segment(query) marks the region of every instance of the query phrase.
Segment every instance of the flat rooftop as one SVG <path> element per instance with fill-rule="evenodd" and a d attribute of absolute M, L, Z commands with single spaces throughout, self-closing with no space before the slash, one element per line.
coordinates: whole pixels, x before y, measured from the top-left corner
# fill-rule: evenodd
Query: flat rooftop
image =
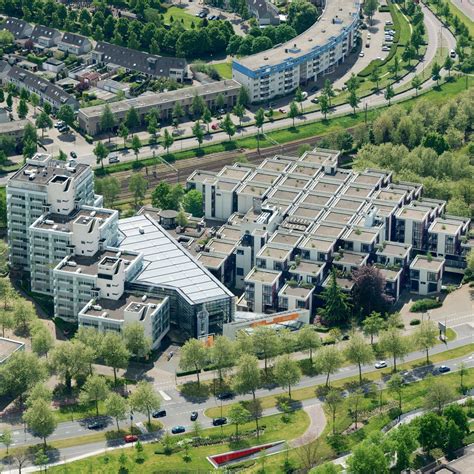
<path fill-rule="evenodd" d="M 323 209 L 322 208 L 314 207 L 308 207 L 300 205 L 296 206 L 291 213 L 292 218 L 293 216 L 305 219 L 316 220 L 317 218 L 321 213 Z"/>
<path fill-rule="evenodd" d="M 337 192 L 341 185 L 340 183 L 333 183 L 328 181 L 324 181 L 322 180 L 320 181 L 319 181 L 312 187 L 312 191 L 314 191 L 319 193 L 323 192 L 324 193 L 334 194 Z"/>
<path fill-rule="evenodd" d="M 233 242 L 226 242 L 225 240 L 221 239 L 212 239 L 206 244 L 206 248 L 209 248 L 210 252 L 214 252 L 221 253 L 226 255 L 230 255 L 233 251 L 237 243 Z"/>
<path fill-rule="evenodd" d="M 14 185 L 18 183 L 18 186 L 23 186 L 27 183 L 29 185 L 37 184 L 41 185 L 45 185 L 57 177 L 61 177 L 77 179 L 81 174 L 90 170 L 89 165 L 78 163 L 73 167 L 66 162 L 57 160 L 50 159 L 41 164 L 28 163 L 15 173 L 9 180 L 9 186 Z M 29 179 L 31 178 L 34 174 L 34 179 Z"/>
<path fill-rule="evenodd" d="M 216 232 L 223 237 L 222 238 L 228 241 L 232 241 L 236 242 L 240 240 L 241 236 L 241 230 L 237 227 L 226 225 L 224 225 L 219 228 L 220 229 Z"/>
<path fill-rule="evenodd" d="M 299 242 L 303 234 L 299 233 L 287 233 L 280 231 L 276 231 L 272 236 L 269 242 L 271 243 L 289 245 L 287 246 L 294 247 Z"/>
<path fill-rule="evenodd" d="M 346 226 L 337 224 L 332 224 L 323 222 L 318 224 L 312 231 L 311 234 L 317 237 L 323 237 L 338 238 L 343 232 Z"/>
<path fill-rule="evenodd" d="M 22 350 L 25 345 L 23 342 L 18 341 L 2 337 L 0 337 L 0 365 L 4 362 L 14 353 L 19 350 Z"/>
<path fill-rule="evenodd" d="M 139 296 L 127 293 L 124 293 L 120 299 L 116 300 L 101 298 L 95 301 L 96 302 L 81 313 L 88 316 L 102 317 L 113 320 L 124 321 L 124 313 L 126 310 L 134 313 L 142 314 L 140 320 L 145 318 L 150 313 L 156 312 L 156 307 L 163 303 L 163 299 L 160 298 L 141 295 Z"/>
<path fill-rule="evenodd" d="M 459 222 L 453 221 L 440 219 L 436 219 L 431 225 L 428 232 L 438 233 L 442 233 L 454 236 L 460 232 L 462 228 L 462 222 L 457 221 Z"/>
<path fill-rule="evenodd" d="M 334 210 L 331 209 L 324 217 L 324 221 L 329 222 L 333 222 L 339 224 L 345 225 L 349 223 L 353 218 L 354 214 L 349 212 L 345 212 Z"/>
<path fill-rule="evenodd" d="M 332 204 L 331 208 L 334 209 L 346 210 L 355 212 L 355 211 L 359 210 L 366 201 L 362 199 L 343 197 L 339 198 L 337 201 Z"/>
<path fill-rule="evenodd" d="M 259 183 L 263 184 L 270 185 L 274 183 L 279 179 L 280 175 L 272 172 L 268 172 L 261 170 L 257 170 L 247 179 L 247 183 Z"/>
<path fill-rule="evenodd" d="M 362 172 L 355 177 L 352 182 L 355 184 L 363 184 L 375 186 L 376 185 L 385 177 L 386 177 L 386 174 L 381 172 L 380 173 L 368 172 Z"/>
<path fill-rule="evenodd" d="M 197 260 L 203 265 L 207 268 L 213 269 L 217 269 L 221 267 L 221 265 L 225 262 L 226 258 L 226 257 L 212 255 L 205 253 L 201 253 L 197 256 Z"/>
<path fill-rule="evenodd" d="M 347 251 L 343 251 L 342 254 L 336 255 L 334 262 L 335 265 L 340 264 L 345 265 L 360 266 L 364 264 L 368 257 L 368 254 L 364 253 L 353 252 Z"/>
<path fill-rule="evenodd" d="M 288 258 L 290 254 L 292 249 L 290 248 L 285 249 L 266 244 L 259 252 L 257 255 L 257 258 L 270 258 L 278 261 L 282 261 Z"/>
<path fill-rule="evenodd" d="M 361 228 L 351 228 L 343 237 L 344 240 L 349 241 L 355 241 L 369 243 L 373 242 L 376 238 L 378 234 L 377 230 Z"/>
<path fill-rule="evenodd" d="M 398 210 L 396 214 L 398 219 L 408 219 L 416 221 L 421 221 L 425 220 L 429 213 L 428 209 L 424 207 L 405 206 Z"/>
<path fill-rule="evenodd" d="M 294 202 L 295 200 L 301 191 L 288 189 L 278 188 L 272 194 L 271 198 L 285 200 L 283 201 Z"/>
<path fill-rule="evenodd" d="M 244 179 L 249 173 L 250 169 L 248 168 L 237 167 L 225 166 L 218 174 L 219 176 L 229 178 L 240 180 Z"/>
<path fill-rule="evenodd" d="M 372 187 L 368 188 L 355 185 L 350 185 L 344 190 L 343 195 L 345 196 L 359 198 L 366 198 L 370 196 L 373 192 L 373 188 Z"/>
<path fill-rule="evenodd" d="M 388 201 L 394 201 L 398 203 L 404 199 L 407 193 L 404 191 L 400 190 L 382 189 L 376 195 L 377 199 Z"/>
<path fill-rule="evenodd" d="M 314 289 L 315 288 L 306 288 L 295 286 L 291 286 L 287 284 L 285 284 L 282 288 L 279 293 L 279 296 L 292 296 L 296 298 L 306 300 L 313 293 Z"/>
<path fill-rule="evenodd" d="M 35 222 L 32 226 L 35 228 L 50 230 L 54 230 L 60 232 L 71 232 L 73 227 L 73 223 L 76 222 L 83 225 L 88 225 L 92 220 L 99 221 L 99 226 L 104 221 L 108 219 L 116 213 L 116 211 L 99 208 L 94 208 L 92 209 L 81 209 L 68 215 L 64 215 L 53 213 L 48 214 L 42 219 Z"/>
<path fill-rule="evenodd" d="M 285 161 L 279 160 L 273 160 L 269 159 L 271 160 L 266 160 L 262 163 L 259 165 L 258 169 L 260 169 L 268 171 L 283 172 L 287 168 L 289 163 Z"/>
<path fill-rule="evenodd" d="M 254 267 L 250 272 L 245 278 L 245 281 L 254 282 L 258 282 L 266 284 L 271 284 L 277 281 L 281 276 L 281 272 L 274 272 L 267 270 L 262 269 L 258 269 Z"/>
<path fill-rule="evenodd" d="M 382 255 L 398 257 L 402 258 L 408 255 L 412 246 L 405 244 L 401 243 L 389 242 L 384 242 L 383 248 L 377 250 L 377 254 Z"/>
<path fill-rule="evenodd" d="M 306 152 L 298 161 L 305 163 L 310 163 L 315 164 L 320 166 L 329 165 L 337 165 L 338 158 L 341 153 L 337 151 L 318 148 L 314 150 Z"/>
<path fill-rule="evenodd" d="M 400 275 L 402 270 L 395 270 L 381 267 L 377 267 L 380 271 L 383 276 L 387 281 L 392 282 L 396 280 L 399 276 Z"/>
<path fill-rule="evenodd" d="M 0 135 L 18 132 L 19 131 L 23 131 L 25 127 L 28 123 L 32 123 L 29 120 L 25 119 L 23 120 L 10 121 L 5 123 L 1 123 L 0 131 Z"/>
<path fill-rule="evenodd" d="M 231 298 L 235 296 L 175 240 L 150 216 L 146 213 L 119 221 L 119 230 L 123 237 L 119 248 L 142 253 L 144 258 L 144 267 L 134 281 L 140 283 L 145 283 L 177 289 L 186 297 L 191 304 L 199 304 L 224 298 Z"/>
<path fill-rule="evenodd" d="M 326 206 L 330 201 L 332 197 L 332 195 L 328 194 L 317 193 L 312 191 L 304 196 L 302 200 L 301 199 L 300 204 L 308 204 L 313 205 Z"/>
<path fill-rule="evenodd" d="M 437 272 L 443 267 L 445 260 L 440 258 L 433 257 L 429 259 L 427 256 L 417 255 L 410 265 L 410 269 L 417 270 L 424 270 L 432 272 Z"/>
<path fill-rule="evenodd" d="M 353 280 L 345 277 L 338 277 L 340 276 L 336 277 L 336 282 L 338 286 L 342 289 L 346 291 L 351 291 L 355 284 Z M 327 287 L 331 280 L 331 275 L 329 275 L 324 282 L 322 286 Z"/>
<path fill-rule="evenodd" d="M 297 189 L 301 189 L 305 187 L 310 181 L 310 178 L 302 177 L 288 176 L 282 181 L 281 185 L 284 186 L 289 187 L 293 187 Z"/>
<path fill-rule="evenodd" d="M 311 164 L 307 164 L 299 162 L 294 164 L 291 168 L 291 172 L 293 173 L 302 174 L 308 176 L 313 177 L 319 173 L 320 173 L 320 168 L 318 167 L 311 166 Z"/>
<path fill-rule="evenodd" d="M 250 183 L 252 184 L 246 184 L 241 188 L 238 190 L 238 194 L 246 194 L 257 197 L 257 196 L 261 196 L 269 189 L 268 186 L 266 186 L 254 183 Z"/>
<path fill-rule="evenodd" d="M 120 249 L 122 250 L 111 250 L 99 251 L 93 257 L 77 255 L 69 257 L 65 263 L 59 263 L 56 269 L 70 273 L 86 274 L 84 275 L 94 276 L 98 274 L 99 265 L 103 262 L 114 262 L 120 259 L 125 262 L 132 262 L 138 258 L 138 253 Z"/>
<path fill-rule="evenodd" d="M 289 271 L 291 273 L 310 275 L 315 276 L 322 270 L 326 263 L 319 263 L 311 261 L 301 260 L 295 267 L 291 267 Z"/>
<path fill-rule="evenodd" d="M 187 181 L 190 182 L 203 183 L 207 180 L 211 178 L 215 178 L 217 173 L 210 171 L 196 170 L 188 177 Z"/>
<path fill-rule="evenodd" d="M 313 250 L 323 252 L 329 252 L 335 244 L 335 239 L 327 239 L 319 238 L 314 236 L 310 236 L 304 240 L 298 247 L 309 250 Z"/>

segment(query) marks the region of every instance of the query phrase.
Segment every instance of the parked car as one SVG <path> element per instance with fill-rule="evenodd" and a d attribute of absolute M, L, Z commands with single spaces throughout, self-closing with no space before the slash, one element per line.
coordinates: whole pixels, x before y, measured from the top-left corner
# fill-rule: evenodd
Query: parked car
<path fill-rule="evenodd" d="M 456 53 L 454 49 L 451 49 L 450 52 L 450 57 L 454 59 L 455 57 L 456 59 Z"/>
<path fill-rule="evenodd" d="M 315 104 L 319 103 L 319 99 L 315 97 L 310 100 L 310 101 Z"/>
<path fill-rule="evenodd" d="M 364 52 L 360 52 L 359 55 L 359 57 L 364 57 L 365 56 Z"/>
<path fill-rule="evenodd" d="M 451 370 L 448 366 L 442 365 L 437 369 L 439 373 L 446 373 L 451 371 Z"/>
<path fill-rule="evenodd" d="M 198 412 L 194 411 L 192 412 L 190 417 L 191 421 L 196 421 L 198 417 Z"/>
<path fill-rule="evenodd" d="M 382 52 L 383 51 L 385 52 L 390 51 L 390 47 L 386 45 L 385 44 L 382 48 Z"/>
<path fill-rule="evenodd" d="M 217 123 L 215 123 L 211 125 L 211 129 L 214 130 L 218 130 L 219 126 Z"/>
<path fill-rule="evenodd" d="M 62 121 L 57 121 L 54 125 L 55 128 L 59 128 L 65 125 L 66 124 Z"/>
<path fill-rule="evenodd" d="M 109 164 L 118 163 L 120 162 L 120 160 L 118 156 L 116 155 L 112 155 L 110 156 L 109 156 L 108 160 Z"/>
<path fill-rule="evenodd" d="M 127 443 L 134 442 L 138 441 L 138 436 L 130 434 L 124 436 L 124 441 Z"/>
<path fill-rule="evenodd" d="M 165 417 L 167 413 L 166 414 L 166 410 L 157 410 L 152 412 L 152 417 L 155 418 Z"/>
<path fill-rule="evenodd" d="M 393 25 L 393 22 L 391 20 L 387 20 L 386 22 L 385 20 L 385 25 L 389 26 Z"/>
<path fill-rule="evenodd" d="M 90 430 L 94 430 L 104 428 L 106 424 L 105 423 L 103 420 L 95 420 L 89 423 L 88 422 L 87 428 Z"/>
<path fill-rule="evenodd" d="M 217 397 L 220 400 L 228 400 L 234 398 L 234 393 L 229 391 L 230 392 L 223 392 L 218 394 Z"/>
<path fill-rule="evenodd" d="M 387 362 L 385 360 L 381 360 L 375 363 L 375 368 L 378 369 L 386 368 L 387 366 Z"/>
<path fill-rule="evenodd" d="M 177 434 L 186 432 L 185 431 L 185 427 L 181 425 L 173 426 L 171 430 L 172 434 Z"/>
<path fill-rule="evenodd" d="M 284 109 L 280 108 L 279 111 L 280 113 L 285 114 L 286 112 Z"/>
<path fill-rule="evenodd" d="M 310 90 L 310 92 L 314 92 L 313 93 L 318 91 L 319 90 L 318 86 L 313 86 Z"/>
<path fill-rule="evenodd" d="M 213 419 L 212 424 L 215 426 L 219 426 L 223 425 L 227 423 L 227 418 L 223 417 L 221 417 Z"/>
<path fill-rule="evenodd" d="M 71 158 L 76 159 L 77 159 L 77 155 L 75 151 L 71 151 L 70 154 Z"/>

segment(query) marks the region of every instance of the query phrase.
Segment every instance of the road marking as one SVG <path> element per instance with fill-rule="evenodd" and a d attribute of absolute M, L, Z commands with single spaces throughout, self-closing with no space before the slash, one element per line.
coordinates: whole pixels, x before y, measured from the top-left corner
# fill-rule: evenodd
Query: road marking
<path fill-rule="evenodd" d="M 165 401 L 170 401 L 171 399 L 171 398 L 167 393 L 162 390 L 159 390 L 159 393 Z"/>

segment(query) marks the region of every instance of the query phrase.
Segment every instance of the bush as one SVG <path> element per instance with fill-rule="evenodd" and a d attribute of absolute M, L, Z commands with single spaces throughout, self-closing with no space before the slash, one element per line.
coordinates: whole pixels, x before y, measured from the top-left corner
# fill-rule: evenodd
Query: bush
<path fill-rule="evenodd" d="M 392 407 L 394 408 L 390 408 L 388 412 L 388 416 L 389 416 L 391 420 L 393 420 L 397 418 L 402 414 L 401 410 L 397 407 Z"/>
<path fill-rule="evenodd" d="M 139 169 L 143 168 L 143 163 L 139 161 L 135 161 L 137 160 L 133 161 L 132 168 L 134 170 L 141 170 Z"/>
<path fill-rule="evenodd" d="M 335 435 L 330 435 L 327 437 L 328 443 L 337 454 L 347 451 L 348 447 L 347 440 L 340 434 L 333 434 Z"/>
<path fill-rule="evenodd" d="M 410 326 L 415 326 L 420 324 L 422 322 L 418 319 L 412 319 L 410 322 Z"/>
<path fill-rule="evenodd" d="M 442 306 L 442 304 L 439 300 L 432 298 L 425 298 L 427 299 L 422 299 L 417 301 L 411 306 L 410 311 L 411 312 L 425 312 L 431 309 L 433 309 L 438 308 Z"/>

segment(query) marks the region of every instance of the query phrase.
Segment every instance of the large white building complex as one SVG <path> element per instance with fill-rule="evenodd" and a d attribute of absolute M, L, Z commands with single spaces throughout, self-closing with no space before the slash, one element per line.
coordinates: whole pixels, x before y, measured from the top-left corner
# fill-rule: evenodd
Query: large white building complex
<path fill-rule="evenodd" d="M 240 59 L 234 59 L 232 65 L 232 73 L 235 80 L 247 88 L 252 102 L 266 101 L 274 97 L 286 95 L 302 84 L 317 80 L 321 75 L 332 72 L 337 66 L 343 62 L 355 44 L 358 31 L 360 3 L 356 0 L 326 0 L 325 7 L 320 17 L 309 29 L 287 42 L 276 46 L 271 49 Z"/>
<path fill-rule="evenodd" d="M 144 212 L 135 217 L 119 220 L 118 211 L 102 208 L 102 197 L 94 194 L 93 173 L 88 165 L 53 160 L 50 155 L 36 154 L 7 183 L 8 238 L 10 249 L 10 264 L 13 271 L 29 274 L 32 291 L 54 297 L 54 316 L 100 330 L 121 330 L 128 322 L 140 322 L 156 349 L 170 328 L 175 328 L 182 338 L 204 336 L 210 333 L 222 333 L 223 324 L 233 320 L 235 303 L 233 294 L 164 230 L 152 215 Z"/>
<path fill-rule="evenodd" d="M 316 149 L 299 157 L 278 156 L 266 160 L 256 168 L 243 164 L 228 165 L 218 172 L 196 171 L 188 178 L 187 186 L 203 192 L 205 218 L 224 223 L 201 250 L 198 260 L 226 285 L 244 290 L 236 310 L 262 313 L 306 309 L 315 314 L 315 295 L 328 284 L 330 270 L 335 268 L 338 276 L 337 283 L 350 294 L 354 285 L 353 272 L 364 265 L 376 265 L 386 280 L 386 290 L 396 301 L 404 288 L 421 295 L 432 295 L 440 292 L 445 272 L 462 273 L 466 265 L 465 256 L 469 248 L 468 236 L 471 219 L 445 215 L 445 202 L 422 197 L 422 185 L 392 182 L 392 173 L 370 169 L 360 172 L 338 168 L 339 151 Z"/>

